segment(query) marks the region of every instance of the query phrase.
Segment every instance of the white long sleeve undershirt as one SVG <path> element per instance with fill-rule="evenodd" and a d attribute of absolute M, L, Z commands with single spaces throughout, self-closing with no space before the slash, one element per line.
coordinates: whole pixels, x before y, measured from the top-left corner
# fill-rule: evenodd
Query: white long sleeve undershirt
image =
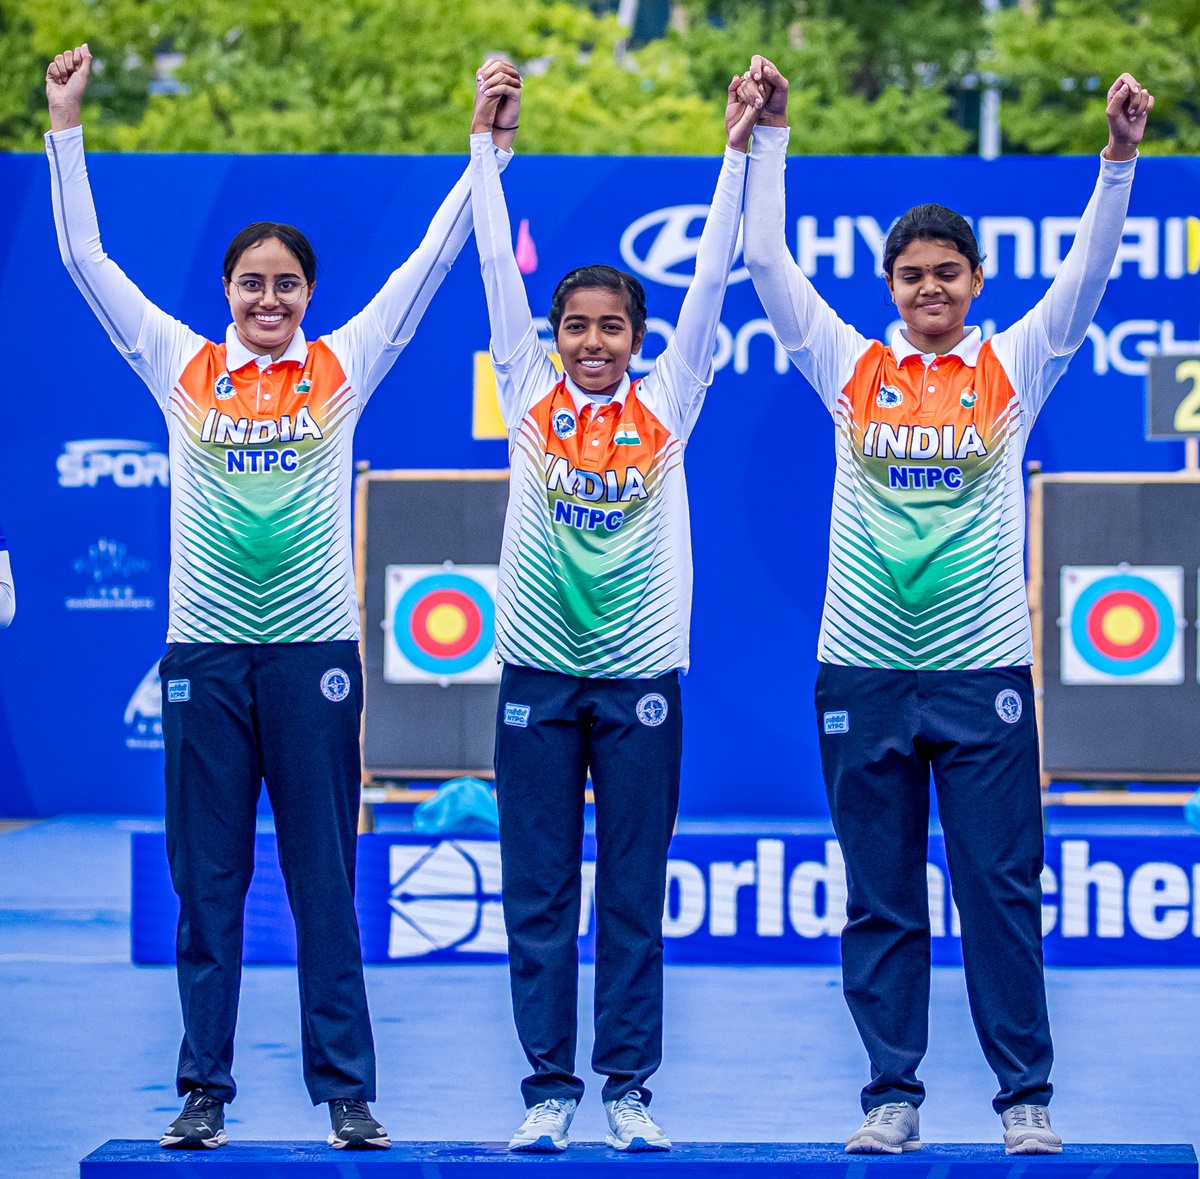
<path fill-rule="evenodd" d="M 747 183 L 744 241 L 745 259 L 756 289 L 779 340 L 828 405 L 832 405 L 869 341 L 840 319 L 820 295 L 788 251 L 785 239 L 784 171 L 789 128 L 758 128 L 754 133 Z M 1099 176 L 1069 252 L 1046 294 L 1028 314 L 1010 328 L 993 337 L 993 347 L 1027 410 L 1036 413 L 1083 339 L 1103 295 L 1121 240 L 1136 160 L 1114 162 L 1102 157 Z"/>
<path fill-rule="evenodd" d="M 14 619 L 16 605 L 15 598 L 15 591 L 8 550 L 0 550 L 0 628 L 9 626 Z"/>

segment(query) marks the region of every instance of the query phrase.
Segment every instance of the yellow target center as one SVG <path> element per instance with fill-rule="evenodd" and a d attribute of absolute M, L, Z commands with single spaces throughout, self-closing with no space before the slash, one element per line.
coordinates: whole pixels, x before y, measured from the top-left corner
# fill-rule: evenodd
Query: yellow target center
<path fill-rule="evenodd" d="M 459 607 L 449 604 L 440 604 L 431 609 L 427 617 L 426 626 L 428 634 L 439 644 L 448 645 L 460 640 L 467 628 L 467 618 Z"/>
<path fill-rule="evenodd" d="M 1101 624 L 1102 634 L 1116 646 L 1130 646 L 1140 639 L 1145 628 L 1144 620 L 1139 612 L 1130 605 L 1117 605 L 1106 613 Z"/>

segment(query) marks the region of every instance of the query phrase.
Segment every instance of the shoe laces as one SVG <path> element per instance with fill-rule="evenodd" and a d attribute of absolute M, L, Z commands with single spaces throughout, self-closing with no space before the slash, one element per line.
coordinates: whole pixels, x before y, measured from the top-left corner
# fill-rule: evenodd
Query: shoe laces
<path fill-rule="evenodd" d="M 362 1100 L 352 1099 L 336 1099 L 330 1102 L 334 1115 L 346 1120 L 357 1119 L 373 1122 L 367 1102 Z"/>
<path fill-rule="evenodd" d="M 192 1089 L 187 1095 L 183 1109 L 180 1115 L 181 1118 L 191 1118 L 208 1113 L 214 1109 L 219 1109 L 223 1103 L 213 1096 L 202 1089 Z"/>
<path fill-rule="evenodd" d="M 890 1126 L 905 1110 L 907 1106 L 903 1103 L 889 1103 L 874 1108 L 867 1113 L 865 1125 L 872 1126 Z"/>
<path fill-rule="evenodd" d="M 1039 1130 L 1047 1130 L 1049 1126 L 1046 1107 L 1036 1105 L 1026 1104 L 1012 1107 L 1010 1125 Z"/>
<path fill-rule="evenodd" d="M 623 1126 L 631 1122 L 643 1124 L 652 1121 L 646 1106 L 635 1093 L 631 1092 L 616 1102 L 612 1108 L 613 1117 L 619 1124 Z"/>
<path fill-rule="evenodd" d="M 560 1121 L 570 1112 L 570 1102 L 563 1099 L 548 1099 L 529 1108 L 526 1115 L 525 1124 L 530 1125 Z"/>

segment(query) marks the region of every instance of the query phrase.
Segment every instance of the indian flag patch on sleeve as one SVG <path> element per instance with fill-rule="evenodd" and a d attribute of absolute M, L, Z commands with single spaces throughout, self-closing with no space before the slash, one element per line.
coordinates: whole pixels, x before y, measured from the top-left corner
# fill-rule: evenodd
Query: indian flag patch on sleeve
<path fill-rule="evenodd" d="M 615 444 L 620 445 L 640 445 L 640 438 L 636 426 L 630 425 L 626 425 L 617 427 L 615 435 Z"/>

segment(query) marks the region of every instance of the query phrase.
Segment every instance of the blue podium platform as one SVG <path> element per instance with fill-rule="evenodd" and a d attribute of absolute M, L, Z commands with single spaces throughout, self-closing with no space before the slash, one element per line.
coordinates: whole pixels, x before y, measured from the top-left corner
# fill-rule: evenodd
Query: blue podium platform
<path fill-rule="evenodd" d="M 501 1143 L 403 1142 L 384 1152 L 345 1153 L 314 1142 L 237 1142 L 215 1151 L 165 1152 L 154 1142 L 111 1140 L 80 1163 L 80 1179 L 430 1179 L 495 1179 L 498 1169 L 553 1169 L 555 1179 L 595 1179 L 603 1168 L 628 1167 L 655 1179 L 880 1179 L 894 1171 L 903 1179 L 1018 1179 L 1030 1172 L 1045 1172 L 1048 1179 L 1197 1179 L 1197 1157 L 1191 1145 L 1070 1145 L 1059 1156 L 1007 1156 L 999 1144 L 927 1144 L 922 1151 L 896 1156 L 848 1156 L 840 1143 L 794 1144 L 787 1143 L 679 1144 L 670 1152 L 625 1155 L 596 1142 L 573 1145 L 566 1153 L 549 1155 L 513 1154 Z"/>

